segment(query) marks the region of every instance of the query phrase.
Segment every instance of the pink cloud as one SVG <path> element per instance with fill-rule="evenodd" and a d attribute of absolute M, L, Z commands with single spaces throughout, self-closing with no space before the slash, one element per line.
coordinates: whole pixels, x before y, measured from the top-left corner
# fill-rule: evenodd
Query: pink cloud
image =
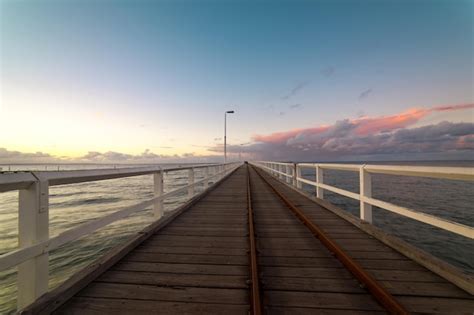
<path fill-rule="evenodd" d="M 264 135 L 255 135 L 253 139 L 255 143 L 245 146 L 244 150 L 239 146 L 228 146 L 228 153 L 242 152 L 254 159 L 313 161 L 319 159 L 335 160 L 347 157 L 355 157 L 379 155 L 393 157 L 408 154 L 433 154 L 438 158 L 455 155 L 462 159 L 472 155 L 474 148 L 474 122 L 455 123 L 446 121 L 436 124 L 430 124 L 419 127 L 415 125 L 422 119 L 435 112 L 445 112 L 474 109 L 474 104 L 460 104 L 458 105 L 447 105 L 428 108 L 413 108 L 394 115 L 340 120 L 331 125 L 318 126 L 309 128 L 301 128 Z"/>
<path fill-rule="evenodd" d="M 422 118 L 427 115 L 428 111 L 423 109 L 412 109 L 396 115 L 390 116 L 386 116 L 370 118 L 362 118 L 350 121 L 357 126 L 355 132 L 359 135 L 366 135 L 381 132 L 385 132 L 407 127 L 416 123 Z"/>
<path fill-rule="evenodd" d="M 339 122 L 329 126 L 325 125 L 316 127 L 295 129 L 287 131 L 273 133 L 268 135 L 254 135 L 253 141 L 274 144 L 284 144 L 290 142 L 294 143 L 294 139 L 321 138 L 326 134 L 327 138 L 332 138 L 335 136 L 329 131 L 341 130 L 341 124 L 348 131 L 358 136 L 363 136 L 372 135 L 385 132 L 391 132 L 400 129 L 412 126 L 426 116 L 433 112 L 443 112 L 470 109 L 474 109 L 474 104 L 462 104 L 458 105 L 448 105 L 429 108 L 414 108 L 395 115 L 374 117 L 366 117 L 354 119 L 350 119 Z"/>
<path fill-rule="evenodd" d="M 267 135 L 256 135 L 252 137 L 253 141 L 269 143 L 284 143 L 290 139 L 293 138 L 302 133 L 317 134 L 321 133 L 329 129 L 329 126 L 318 126 L 320 127 L 295 129 L 291 130 L 282 132 L 278 132 Z"/>
<path fill-rule="evenodd" d="M 454 105 L 440 106 L 432 108 L 431 111 L 450 111 L 457 110 L 470 109 L 474 109 L 474 104 L 462 104 L 458 105 Z"/>

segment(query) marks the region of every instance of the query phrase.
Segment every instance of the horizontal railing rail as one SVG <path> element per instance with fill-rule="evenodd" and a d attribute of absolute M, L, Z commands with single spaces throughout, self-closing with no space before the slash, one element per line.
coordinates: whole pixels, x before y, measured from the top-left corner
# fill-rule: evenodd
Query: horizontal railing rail
<path fill-rule="evenodd" d="M 404 207 L 380 200 L 372 197 L 372 183 L 371 174 L 383 174 L 434 178 L 455 180 L 474 181 L 474 168 L 468 167 L 439 167 L 417 166 L 375 165 L 337 164 L 319 163 L 287 163 L 268 161 L 260 161 L 252 163 L 265 170 L 274 176 L 302 190 L 302 183 L 316 187 L 316 197 L 324 200 L 324 189 L 356 200 L 360 201 L 360 219 L 372 224 L 372 205 L 383 209 L 426 224 L 472 239 L 474 239 L 474 228 L 470 226 Z M 359 193 L 356 193 L 330 185 L 324 183 L 324 169 L 329 170 L 337 170 L 359 172 Z M 302 177 L 302 170 L 306 168 L 311 168 L 315 170 L 315 181 L 310 180 Z"/>
<path fill-rule="evenodd" d="M 18 292 L 17 307 L 20 309 L 29 305 L 48 290 L 48 253 L 71 241 L 90 234 L 99 229 L 153 205 L 153 213 L 156 220 L 160 219 L 164 213 L 163 205 L 165 199 L 187 191 L 189 199 L 194 196 L 196 186 L 202 184 L 207 189 L 211 180 L 215 184 L 242 163 L 236 163 L 201 165 L 182 167 L 165 168 L 157 167 L 143 167 L 108 169 L 62 171 L 0 172 L 0 192 L 19 190 L 18 228 L 18 248 L 0 255 L 0 271 L 13 267 L 18 266 L 18 276 L 17 280 Z M 138 203 L 77 226 L 53 237 L 49 237 L 49 187 L 53 186 L 130 177 L 143 175 L 153 175 L 153 198 Z M 188 170 L 188 184 L 164 194 L 164 173 Z M 195 175 L 195 169 L 204 169 L 204 178 L 196 182 Z"/>

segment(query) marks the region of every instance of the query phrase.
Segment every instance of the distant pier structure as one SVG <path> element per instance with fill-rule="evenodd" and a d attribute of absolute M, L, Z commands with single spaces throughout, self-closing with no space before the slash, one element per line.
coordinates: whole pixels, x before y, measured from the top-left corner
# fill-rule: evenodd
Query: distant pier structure
<path fill-rule="evenodd" d="M 19 248 L 0 256 L 0 270 L 18 266 L 18 310 L 24 314 L 141 314 L 145 313 L 182 314 L 350 314 L 380 313 L 472 314 L 474 310 L 474 282 L 471 276 L 372 225 L 372 207 L 375 206 L 474 240 L 474 231 L 471 227 L 376 199 L 372 195 L 372 174 L 392 174 L 473 181 L 473 168 L 330 164 L 253 162 L 204 165 L 165 169 L 155 167 L 72 171 L 0 173 L 0 192 L 19 190 Z M 153 198 L 78 226 L 53 237 L 49 236 L 49 186 L 143 175 L 153 175 Z M 83 236 L 149 206 L 153 206 L 154 222 L 53 290 L 48 291 L 48 253 L 66 243 Z M 360 189 L 357 193 L 332 186 L 324 182 L 324 171 L 328 169 L 353 171 L 359 173 Z M 356 217 L 323 199 L 326 190 L 360 201 L 360 216 Z M 164 174 L 177 170 L 188 172 L 188 183 L 179 189 L 164 193 Z M 186 204 L 172 211 L 163 213 L 164 199 L 185 192 L 189 198 Z M 313 180 L 303 177 L 302 170 L 312 168 L 316 175 Z M 302 190 L 302 184 L 314 186 L 316 198 Z M 198 168 L 203 176 L 198 179 L 195 173 Z"/>

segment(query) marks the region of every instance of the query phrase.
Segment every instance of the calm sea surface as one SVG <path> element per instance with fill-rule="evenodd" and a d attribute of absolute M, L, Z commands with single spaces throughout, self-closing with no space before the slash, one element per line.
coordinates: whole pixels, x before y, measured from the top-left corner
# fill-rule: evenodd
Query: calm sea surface
<path fill-rule="evenodd" d="M 152 197 L 152 177 L 149 175 L 127 178 L 50 187 L 50 237 L 76 226 Z M 474 182 L 446 180 L 375 174 L 373 178 L 373 196 L 379 199 L 468 225 L 474 227 Z M 50 288 L 54 288 L 70 276 L 125 239 L 151 222 L 153 218 L 150 207 L 127 218 L 109 225 L 93 234 L 67 244 L 50 253 Z M 373 212 L 374 224 L 388 232 L 397 236 L 470 273 L 474 273 L 474 242 L 463 237 L 408 219 L 374 207 Z M 0 253 L 4 253 L 16 248 L 18 232 L 18 191 L 0 193 Z M 16 269 L 12 269 L 0 272 L 0 313 L 14 312 L 16 303 Z M 358 173 L 344 171 L 325 171 L 325 183 L 358 193 Z M 357 201 L 325 191 L 325 198 L 358 217 L 359 206 Z M 181 187 L 187 183 L 187 171 L 179 171 L 165 175 L 165 192 Z M 474 161 L 462 161 L 460 162 L 416 162 L 391 164 L 474 167 Z M 0 165 L 3 171 L 30 170 L 57 170 L 58 166 L 30 165 L 12 166 Z M 186 193 L 166 200 L 165 212 L 173 209 L 186 201 Z M 97 165 L 61 165 L 60 170 L 99 168 Z M 314 179 L 314 170 L 305 170 L 302 175 L 309 179 Z M 305 190 L 314 193 L 314 187 L 303 185 Z M 196 180 L 202 179 L 203 175 L 199 170 L 196 175 Z M 199 187 L 196 192 L 202 191 L 203 187 Z M 100 168 L 110 168 L 103 165 Z"/>

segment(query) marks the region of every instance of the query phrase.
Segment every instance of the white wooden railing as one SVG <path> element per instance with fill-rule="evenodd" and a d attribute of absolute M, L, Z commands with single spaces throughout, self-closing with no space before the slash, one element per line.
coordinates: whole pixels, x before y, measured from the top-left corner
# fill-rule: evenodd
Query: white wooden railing
<path fill-rule="evenodd" d="M 242 163 L 221 164 L 194 166 L 162 169 L 161 167 L 144 167 L 113 169 L 104 169 L 69 171 L 10 172 L 0 173 L 0 192 L 19 190 L 18 225 L 18 249 L 11 251 L 0 256 L 0 271 L 17 266 L 19 271 L 17 280 L 18 292 L 17 308 L 20 309 L 28 305 L 48 291 L 48 253 L 66 243 L 91 233 L 105 226 L 152 205 L 154 216 L 158 221 L 163 215 L 163 203 L 165 199 L 183 192 L 187 191 L 189 199 L 194 196 L 196 185 L 203 184 L 205 189 L 209 188 L 210 179 L 215 184 Z M 120 178 L 136 176 L 152 174 L 154 181 L 154 198 L 124 208 L 105 216 L 83 224 L 50 238 L 49 233 L 49 187 L 51 186 Z M 188 170 L 188 184 L 172 191 L 164 193 L 164 173 Z M 204 169 L 204 178 L 196 182 L 194 174 L 195 169 Z"/>
<path fill-rule="evenodd" d="M 474 240 L 474 228 L 466 225 L 400 206 L 374 198 L 372 196 L 372 187 L 371 174 L 375 173 L 408 176 L 424 177 L 470 181 L 474 180 L 474 168 L 466 167 L 437 167 L 415 166 L 373 165 L 335 164 L 305 163 L 284 163 L 268 161 L 260 161 L 252 163 L 259 167 L 290 185 L 302 190 L 302 183 L 315 187 L 316 191 L 316 198 L 324 199 L 324 190 L 326 190 L 360 201 L 360 219 L 372 224 L 372 205 L 398 214 L 463 236 Z M 324 169 L 333 170 L 339 170 L 359 172 L 359 193 L 356 193 L 329 185 L 324 183 Z M 310 180 L 302 177 L 302 170 L 309 168 L 315 170 L 315 181 Z"/>

